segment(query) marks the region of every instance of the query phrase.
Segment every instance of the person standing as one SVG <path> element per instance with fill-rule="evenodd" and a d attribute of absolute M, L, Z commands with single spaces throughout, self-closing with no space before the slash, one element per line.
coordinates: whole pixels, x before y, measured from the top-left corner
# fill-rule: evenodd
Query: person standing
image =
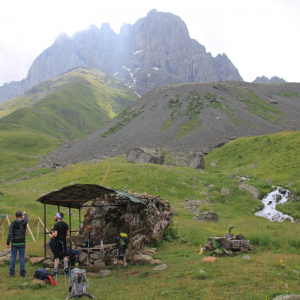
<path fill-rule="evenodd" d="M 66 223 L 62 220 L 64 215 L 62 212 L 58 212 L 55 216 L 55 221 L 57 222 L 54 226 L 54 230 L 52 236 L 55 240 L 54 251 L 54 270 L 52 274 L 56 276 L 59 263 L 59 259 L 63 258 L 65 263 L 64 264 L 64 271 L 65 275 L 69 275 L 68 264 L 67 251 L 67 247 L 66 238 L 69 234 L 68 224 Z"/>
<path fill-rule="evenodd" d="M 26 277 L 25 264 L 25 257 L 24 259 L 25 251 L 25 243 L 26 229 L 28 221 L 28 216 L 24 210 L 22 217 L 22 213 L 19 209 L 15 214 L 16 220 L 10 224 L 8 237 L 7 240 L 7 247 L 8 249 L 11 242 L 11 258 L 9 274 L 12 278 L 15 274 L 15 263 L 18 251 L 19 251 L 20 269 L 20 277 Z"/>

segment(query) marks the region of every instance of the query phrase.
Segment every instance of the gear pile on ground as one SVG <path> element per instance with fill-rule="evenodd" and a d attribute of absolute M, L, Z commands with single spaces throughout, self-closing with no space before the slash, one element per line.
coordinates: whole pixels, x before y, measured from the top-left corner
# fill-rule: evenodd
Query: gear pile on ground
<path fill-rule="evenodd" d="M 216 249 L 213 244 L 213 239 L 215 239 L 220 243 L 220 247 L 218 248 L 223 248 L 227 250 L 228 254 L 228 255 L 232 255 L 233 253 L 237 254 L 241 254 L 245 252 L 252 251 L 253 247 L 250 243 L 250 241 L 245 239 L 245 237 L 241 234 L 236 235 L 236 237 L 233 236 L 233 234 L 225 234 L 225 236 L 223 237 L 212 237 L 207 240 L 207 244 L 205 246 L 205 250 L 206 252 L 210 252 Z"/>

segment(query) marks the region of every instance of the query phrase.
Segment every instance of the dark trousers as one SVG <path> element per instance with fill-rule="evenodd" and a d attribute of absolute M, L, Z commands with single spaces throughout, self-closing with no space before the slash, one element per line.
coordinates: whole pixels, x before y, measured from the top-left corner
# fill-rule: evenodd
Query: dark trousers
<path fill-rule="evenodd" d="M 13 245 L 12 243 L 11 248 L 11 258 L 9 274 L 12 276 L 15 274 L 15 265 L 17 254 L 18 249 L 19 251 L 20 269 L 20 276 L 24 276 L 26 274 L 25 267 L 25 257 L 24 259 L 25 251 L 25 244 L 19 245 Z"/>

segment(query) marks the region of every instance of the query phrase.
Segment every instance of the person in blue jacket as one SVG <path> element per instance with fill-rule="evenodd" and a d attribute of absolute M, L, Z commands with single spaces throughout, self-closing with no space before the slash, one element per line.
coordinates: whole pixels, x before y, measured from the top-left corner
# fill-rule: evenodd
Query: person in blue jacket
<path fill-rule="evenodd" d="M 7 248 L 9 248 L 11 242 L 11 258 L 9 274 L 12 278 L 15 274 L 15 263 L 18 251 L 19 251 L 20 269 L 20 277 L 26 277 L 25 264 L 25 243 L 26 229 L 28 221 L 27 215 L 25 211 L 23 213 L 19 210 L 15 213 L 16 220 L 10 224 L 8 237 L 7 240 Z"/>

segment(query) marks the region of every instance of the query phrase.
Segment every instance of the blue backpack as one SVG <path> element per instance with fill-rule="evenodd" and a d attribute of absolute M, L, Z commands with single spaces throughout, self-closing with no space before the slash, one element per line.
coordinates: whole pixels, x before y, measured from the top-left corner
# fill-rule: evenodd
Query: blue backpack
<path fill-rule="evenodd" d="M 49 276 L 50 274 L 47 270 L 43 268 L 38 268 L 40 269 L 35 270 L 35 272 L 33 276 L 35 276 L 33 277 L 44 281 L 45 280 L 49 280 Z"/>

